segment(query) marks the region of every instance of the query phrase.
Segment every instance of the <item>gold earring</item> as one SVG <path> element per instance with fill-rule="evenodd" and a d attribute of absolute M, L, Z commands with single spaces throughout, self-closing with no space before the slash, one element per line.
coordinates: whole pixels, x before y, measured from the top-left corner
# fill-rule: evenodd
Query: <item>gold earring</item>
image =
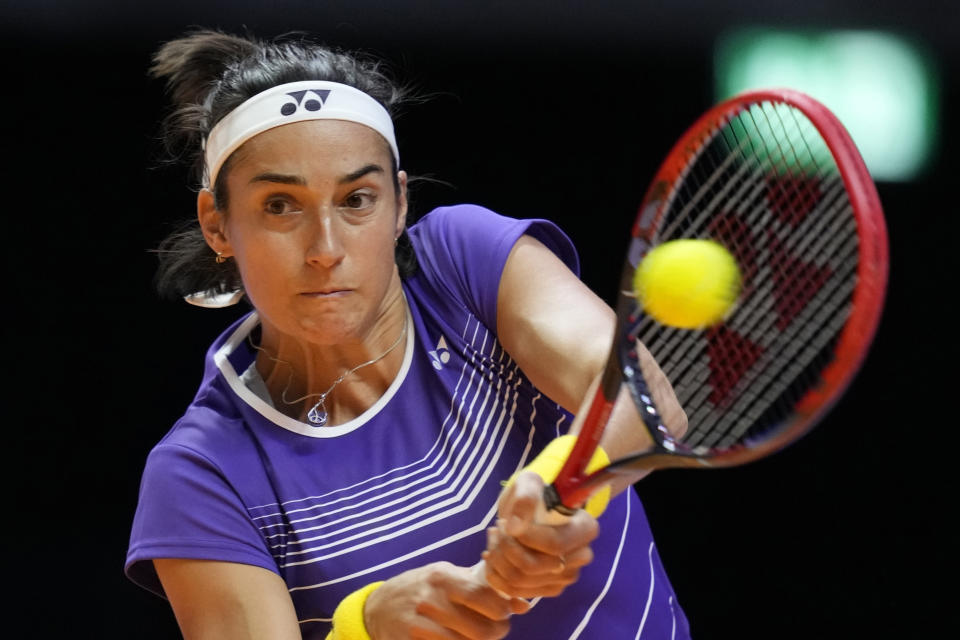
<path fill-rule="evenodd" d="M 218 264 L 223 264 L 228 259 L 222 255 L 222 252 L 217 252 L 217 254 L 215 258 L 215 262 Z"/>

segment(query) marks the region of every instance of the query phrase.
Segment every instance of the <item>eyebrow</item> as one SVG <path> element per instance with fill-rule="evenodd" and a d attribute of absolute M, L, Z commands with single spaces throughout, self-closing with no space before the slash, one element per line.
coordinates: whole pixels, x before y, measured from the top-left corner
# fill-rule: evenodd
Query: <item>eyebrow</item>
<path fill-rule="evenodd" d="M 263 182 L 268 182 L 286 184 L 291 184 L 305 186 L 307 181 L 302 176 L 273 173 L 268 172 L 259 174 L 250 179 L 250 183 Z"/>
<path fill-rule="evenodd" d="M 257 175 L 250 179 L 250 183 L 265 182 L 306 186 L 307 182 L 305 178 L 301 176 L 266 172 Z M 384 169 L 380 165 L 374 164 L 369 164 L 338 179 L 338 184 L 346 184 L 357 180 L 371 173 L 384 173 Z"/>
<path fill-rule="evenodd" d="M 384 169 L 378 164 L 369 164 L 339 179 L 338 182 L 342 184 L 350 183 L 359 179 L 370 173 L 384 173 Z"/>

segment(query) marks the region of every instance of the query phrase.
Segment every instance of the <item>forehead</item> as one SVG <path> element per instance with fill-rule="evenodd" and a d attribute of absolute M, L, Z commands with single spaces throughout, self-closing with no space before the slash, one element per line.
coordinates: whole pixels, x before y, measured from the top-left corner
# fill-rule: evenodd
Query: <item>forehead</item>
<path fill-rule="evenodd" d="M 259 171 L 266 170 L 303 174 L 326 169 L 332 173 L 355 170 L 358 164 L 378 164 L 386 168 L 392 165 L 392 152 L 388 142 L 376 131 L 359 123 L 337 120 L 313 120 L 287 124 L 260 133 L 244 143 L 231 157 L 231 172 Z"/>

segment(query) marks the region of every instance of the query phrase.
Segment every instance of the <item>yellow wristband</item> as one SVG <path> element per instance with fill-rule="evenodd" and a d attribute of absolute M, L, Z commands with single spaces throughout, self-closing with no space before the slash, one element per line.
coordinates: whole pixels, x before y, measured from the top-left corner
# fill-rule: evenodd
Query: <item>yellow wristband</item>
<path fill-rule="evenodd" d="M 368 585 L 348 595 L 342 600 L 334 611 L 331 630 L 325 640 L 372 640 L 365 627 L 364 614 L 364 607 L 368 596 L 384 582 L 380 581 Z"/>
<path fill-rule="evenodd" d="M 552 483 L 555 479 L 573 448 L 577 439 L 575 435 L 568 434 L 559 437 L 550 442 L 538 456 L 521 471 L 532 471 L 541 477 L 546 484 Z M 604 511 L 610 499 L 610 487 L 606 485 L 594 493 L 583 507 L 593 517 L 599 517 Z M 607 465 L 610 461 L 608 456 L 602 448 L 598 446 L 586 469 L 588 473 Z M 507 484 L 512 483 L 513 477 Z"/>

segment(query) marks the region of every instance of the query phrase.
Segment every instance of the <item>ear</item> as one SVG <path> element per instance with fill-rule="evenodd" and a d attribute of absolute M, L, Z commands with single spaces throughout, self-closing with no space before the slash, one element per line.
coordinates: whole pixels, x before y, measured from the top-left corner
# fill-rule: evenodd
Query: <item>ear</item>
<path fill-rule="evenodd" d="M 405 171 L 399 171 L 398 176 L 399 192 L 397 195 L 398 204 L 396 225 L 395 230 L 395 239 L 399 238 L 405 229 L 408 206 L 407 193 L 407 187 L 408 177 Z"/>
<path fill-rule="evenodd" d="M 225 221 L 223 213 L 216 208 L 213 192 L 208 189 L 203 189 L 198 193 L 197 202 L 197 212 L 200 225 L 204 238 L 213 251 L 226 257 L 232 257 L 232 248 L 226 234 L 225 227 Z"/>

